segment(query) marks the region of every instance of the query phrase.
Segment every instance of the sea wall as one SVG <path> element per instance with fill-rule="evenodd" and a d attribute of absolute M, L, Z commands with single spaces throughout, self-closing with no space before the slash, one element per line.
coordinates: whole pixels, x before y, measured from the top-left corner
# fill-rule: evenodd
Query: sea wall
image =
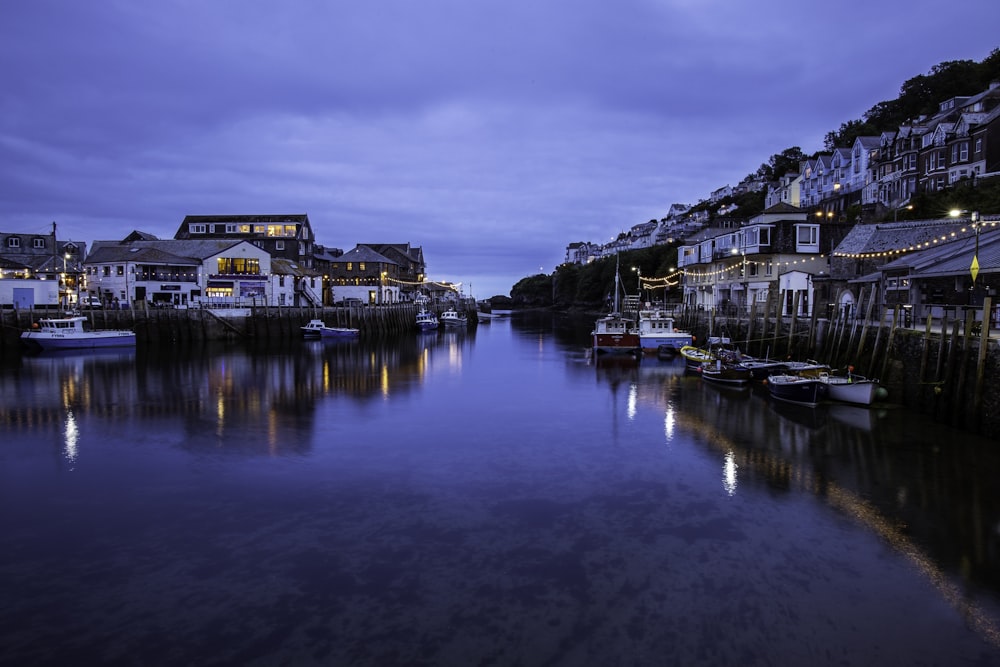
<path fill-rule="evenodd" d="M 878 379 L 889 392 L 888 406 L 899 405 L 933 416 L 937 420 L 965 430 L 1000 439 L 1000 336 L 968 320 L 931 320 L 913 327 L 902 327 L 890 318 L 829 320 L 822 318 L 799 319 L 751 314 L 747 316 L 721 316 L 713 311 L 677 310 L 677 324 L 692 332 L 699 343 L 711 336 L 727 337 L 747 354 L 774 359 L 811 359 L 828 364 L 835 369 L 853 368 L 855 373 Z"/>
<path fill-rule="evenodd" d="M 138 308 L 134 309 L 99 309 L 83 311 L 92 329 L 127 329 L 136 331 L 138 345 L 155 345 L 165 343 L 195 343 L 203 341 L 251 341 L 263 343 L 301 337 L 300 327 L 312 319 L 321 319 L 329 326 L 358 328 L 364 336 L 373 337 L 413 330 L 417 307 L 412 304 L 388 304 L 374 306 L 362 305 L 320 308 L 280 307 L 265 307 L 218 309 L 199 308 L 179 309 Z M 19 335 L 40 318 L 63 316 L 58 310 L 1 310 L 2 334 L 0 338 L 0 355 L 16 355 L 21 353 Z M 467 307 L 470 324 L 478 323 L 475 307 Z"/>

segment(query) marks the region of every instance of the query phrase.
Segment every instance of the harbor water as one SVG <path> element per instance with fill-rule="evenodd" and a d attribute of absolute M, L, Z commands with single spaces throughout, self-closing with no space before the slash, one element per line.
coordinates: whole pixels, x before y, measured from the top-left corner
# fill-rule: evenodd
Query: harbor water
<path fill-rule="evenodd" d="M 683 361 L 590 359 L 587 321 L 546 314 L 511 314 L 469 331 L 440 331 L 360 341 L 272 341 L 266 346 L 204 346 L 28 356 L 0 365 L 0 665 L 51 665 L 1000 665 L 1000 452 L 997 443 L 949 428 L 888 402 L 870 409 L 828 404 L 809 409 L 775 403 L 763 392 L 721 390 L 685 372 Z"/>

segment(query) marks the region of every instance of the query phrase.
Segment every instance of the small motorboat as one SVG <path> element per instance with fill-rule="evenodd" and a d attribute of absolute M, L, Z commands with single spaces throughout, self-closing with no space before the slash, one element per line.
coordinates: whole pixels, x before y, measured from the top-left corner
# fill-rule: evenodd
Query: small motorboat
<path fill-rule="evenodd" d="M 360 330 L 355 328 L 331 327 L 325 325 L 323 321 L 319 319 L 313 319 L 301 328 L 304 338 L 310 339 L 329 338 L 354 338 L 360 336 Z"/>
<path fill-rule="evenodd" d="M 693 338 L 691 333 L 679 330 L 676 326 L 674 318 L 662 310 L 654 309 L 639 310 L 638 331 L 642 352 L 648 354 L 664 355 L 670 353 L 666 350 L 672 350 L 675 355 L 683 347 L 692 345 Z"/>
<path fill-rule="evenodd" d="M 421 307 L 417 314 L 415 319 L 416 327 L 421 331 L 429 331 L 437 329 L 439 325 L 438 317 L 432 312 L 423 307 Z"/>
<path fill-rule="evenodd" d="M 440 321 L 445 327 L 454 328 L 462 328 L 467 327 L 468 320 L 466 315 L 453 308 L 450 308 L 441 314 Z"/>
<path fill-rule="evenodd" d="M 43 318 L 33 325 L 31 329 L 23 332 L 20 337 L 23 344 L 44 351 L 55 350 L 92 349 L 114 347 L 136 347 L 136 335 L 134 331 L 126 330 L 91 330 L 84 327 L 87 317 L 77 315 L 60 318 Z"/>

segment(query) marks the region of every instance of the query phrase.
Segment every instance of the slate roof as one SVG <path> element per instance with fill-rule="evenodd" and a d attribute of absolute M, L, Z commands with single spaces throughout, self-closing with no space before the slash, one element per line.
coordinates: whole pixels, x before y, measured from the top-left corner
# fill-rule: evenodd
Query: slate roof
<path fill-rule="evenodd" d="M 283 258 L 273 258 L 271 261 L 271 273 L 281 275 L 290 275 L 300 277 L 318 276 L 322 274 L 318 271 L 304 267 L 290 260 Z"/>
<path fill-rule="evenodd" d="M 872 224 L 855 224 L 833 251 L 834 256 L 841 255 L 873 254 L 907 248 L 939 239 L 943 236 L 950 238 L 952 233 L 961 234 L 960 230 L 968 225 L 968 221 L 947 219 L 895 222 Z"/>
<path fill-rule="evenodd" d="M 337 262 L 368 262 L 390 264 L 398 266 L 398 263 L 380 254 L 366 246 L 359 245 L 337 258 Z"/>
<path fill-rule="evenodd" d="M 230 239 L 200 239 L 198 240 L 175 240 L 133 241 L 124 245 L 118 241 L 94 241 L 85 261 L 88 263 L 135 262 L 139 261 L 152 264 L 184 264 L 188 265 L 199 264 L 206 259 L 246 241 Z"/>
<path fill-rule="evenodd" d="M 904 270 L 911 274 L 918 274 L 921 278 L 940 277 L 958 275 L 965 276 L 969 274 L 973 257 L 976 253 L 976 239 L 974 233 L 967 231 L 956 239 L 897 259 L 882 266 L 881 272 L 896 272 Z M 1000 228 L 988 226 L 981 229 L 979 241 L 978 261 L 980 268 L 980 274 L 1000 274 Z"/>

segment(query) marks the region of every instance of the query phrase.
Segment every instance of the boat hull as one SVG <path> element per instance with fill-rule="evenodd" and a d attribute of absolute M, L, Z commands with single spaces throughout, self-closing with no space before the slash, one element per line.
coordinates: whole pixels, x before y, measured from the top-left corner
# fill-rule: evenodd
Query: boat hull
<path fill-rule="evenodd" d="M 868 406 L 874 402 L 878 385 L 875 381 L 866 379 L 860 380 L 853 378 L 845 377 L 829 376 L 823 379 L 827 388 L 827 395 L 831 400 L 858 405 Z"/>
<path fill-rule="evenodd" d="M 602 354 L 636 354 L 641 352 L 641 343 L 637 334 L 631 333 L 593 333 L 593 347 L 596 352 Z"/>
<path fill-rule="evenodd" d="M 704 380 L 716 384 L 721 384 L 733 386 L 744 386 L 749 384 L 752 380 L 752 373 L 747 369 L 736 366 L 720 364 L 716 361 L 716 365 L 706 364 L 701 367 L 701 375 Z"/>
<path fill-rule="evenodd" d="M 640 334 L 640 344 L 644 354 L 659 354 L 662 348 L 670 348 L 679 353 L 682 348 L 692 345 L 693 340 L 690 334 Z"/>
<path fill-rule="evenodd" d="M 99 349 L 136 346 L 136 337 L 134 332 L 126 331 L 101 331 L 86 333 L 81 335 L 67 334 L 48 334 L 44 332 L 24 332 L 21 337 L 22 342 L 28 346 L 44 350 L 60 350 Z"/>
<path fill-rule="evenodd" d="M 774 375 L 767 379 L 767 384 L 771 397 L 777 400 L 804 406 L 813 407 L 817 406 L 825 396 L 826 388 L 823 382 L 816 378 L 805 377 L 792 375 Z"/>

